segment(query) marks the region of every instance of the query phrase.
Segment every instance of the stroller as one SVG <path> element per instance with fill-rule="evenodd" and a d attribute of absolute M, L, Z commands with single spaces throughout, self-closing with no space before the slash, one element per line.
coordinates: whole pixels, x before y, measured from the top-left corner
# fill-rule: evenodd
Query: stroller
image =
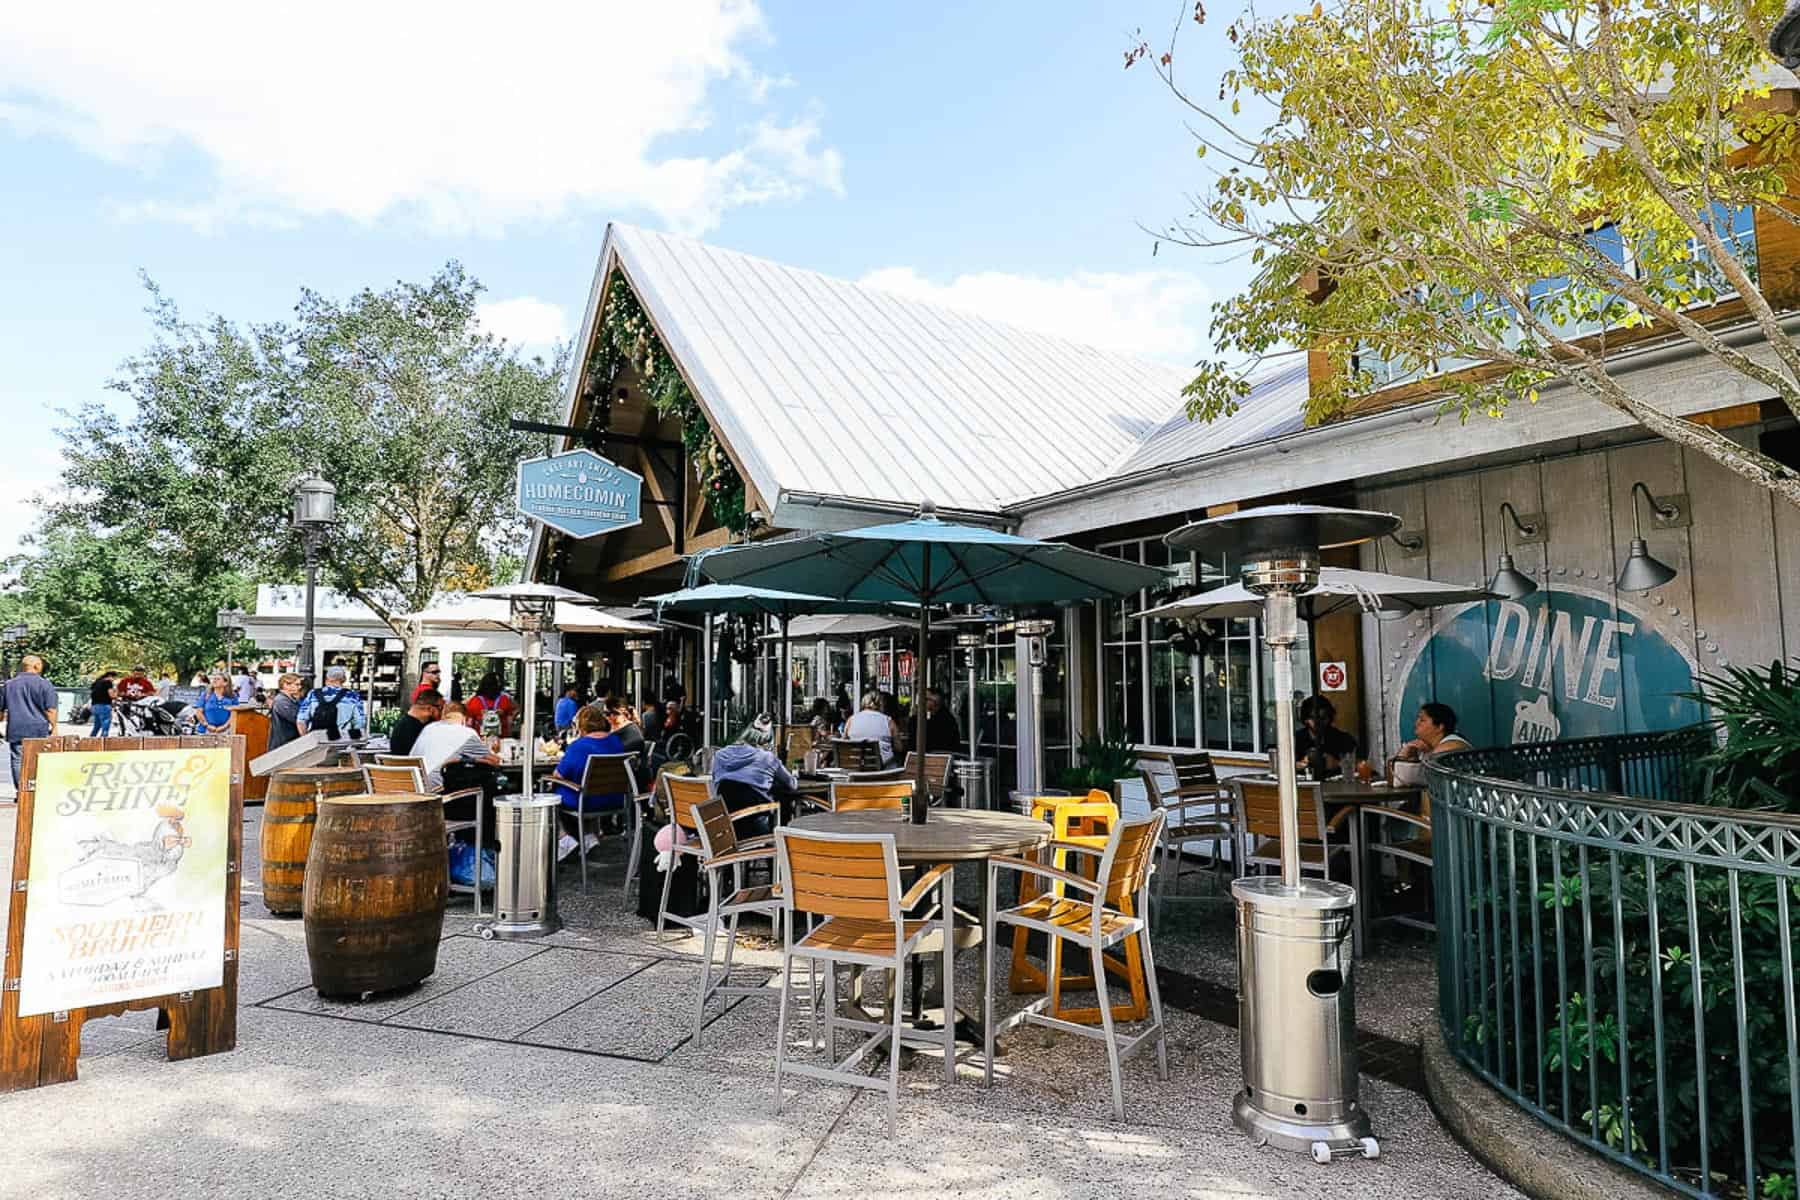
<path fill-rule="evenodd" d="M 136 701 L 121 701 L 115 704 L 114 721 L 119 736 L 170 737 L 192 734 L 196 727 L 196 711 L 193 706 L 178 700 L 165 700 L 152 696 Z"/>

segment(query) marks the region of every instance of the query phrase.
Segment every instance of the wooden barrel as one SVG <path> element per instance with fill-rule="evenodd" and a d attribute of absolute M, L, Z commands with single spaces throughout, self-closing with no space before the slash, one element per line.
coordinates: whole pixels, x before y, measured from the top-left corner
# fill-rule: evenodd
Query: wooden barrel
<path fill-rule="evenodd" d="M 269 778 L 260 837 L 260 870 L 265 903 L 271 914 L 301 915 L 303 878 L 314 833 L 318 800 L 323 797 L 359 794 L 364 790 L 361 769 L 340 767 L 287 768 L 274 772 Z"/>
<path fill-rule="evenodd" d="M 305 937 L 314 987 L 323 996 L 352 996 L 396 989 L 417 983 L 434 973 L 448 890 L 446 831 L 441 796 L 382 794 L 322 798 L 304 882 Z"/>

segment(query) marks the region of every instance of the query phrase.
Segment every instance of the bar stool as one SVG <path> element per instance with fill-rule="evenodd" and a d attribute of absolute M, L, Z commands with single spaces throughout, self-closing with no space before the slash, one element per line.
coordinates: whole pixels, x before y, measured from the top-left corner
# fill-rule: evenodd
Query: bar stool
<path fill-rule="evenodd" d="M 1033 797 L 1030 816 L 1051 821 L 1055 842 L 1103 851 L 1120 819 L 1118 808 L 1107 793 L 1096 789 L 1081 797 Z M 1065 1008 L 1061 994 L 1064 988 L 1081 989 L 1096 988 L 1093 975 L 1064 975 L 1052 982 L 1047 972 L 1027 957 L 1030 930 L 1015 925 L 1008 986 L 1015 995 L 1050 991 L 1049 1013 L 1057 1019 L 1084 1024 L 1103 1023 L 1099 1007 Z M 1113 1021 L 1140 1021 L 1150 1009 L 1140 944 L 1133 938 L 1127 941 L 1125 961 L 1105 955 L 1106 968 L 1124 978 L 1129 985 L 1130 1003 L 1112 1006 Z M 1019 904 L 1024 905 L 1052 888 L 1061 895 L 1061 884 L 1045 884 L 1036 876 L 1021 873 Z M 1091 878 L 1099 860 L 1084 855 L 1075 870 Z M 1068 870 L 1069 850 L 1056 849 L 1051 864 L 1058 870 Z M 1134 896 L 1126 895 L 1119 899 L 1126 914 L 1134 917 Z"/>

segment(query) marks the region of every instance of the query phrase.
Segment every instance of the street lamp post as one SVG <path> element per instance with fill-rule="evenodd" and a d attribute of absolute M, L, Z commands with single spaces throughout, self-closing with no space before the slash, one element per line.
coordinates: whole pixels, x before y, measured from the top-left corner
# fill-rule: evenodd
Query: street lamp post
<path fill-rule="evenodd" d="M 293 525 L 302 535 L 305 557 L 305 614 L 300 653 L 303 687 L 310 689 L 313 685 L 316 665 L 315 602 L 318 547 L 336 519 L 336 490 L 333 484 L 309 472 L 298 481 L 294 496 Z"/>

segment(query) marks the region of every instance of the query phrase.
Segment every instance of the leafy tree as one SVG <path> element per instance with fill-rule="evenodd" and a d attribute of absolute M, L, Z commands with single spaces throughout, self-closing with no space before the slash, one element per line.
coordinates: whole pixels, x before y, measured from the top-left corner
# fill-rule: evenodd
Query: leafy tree
<path fill-rule="evenodd" d="M 1329 355 L 1332 381 L 1312 393 L 1309 418 L 1330 417 L 1383 381 L 1489 364 L 1444 381 L 1447 409 L 1496 416 L 1558 380 L 1800 505 L 1800 473 L 1712 429 L 1675 415 L 1625 386 L 1607 357 L 1624 341 L 1653 335 L 1684 340 L 1800 416 L 1800 354 L 1760 284 L 1753 248 L 1737 235 L 1745 209 L 1772 223 L 1800 223 L 1791 191 L 1800 118 L 1771 94 L 1765 38 L 1782 0 L 1688 4 L 1665 0 L 1340 0 L 1286 17 L 1245 16 L 1227 29 L 1240 60 L 1222 79 L 1216 112 L 1176 80 L 1178 30 L 1160 55 L 1142 40 L 1126 54 L 1127 65 L 1147 60 L 1196 115 L 1197 152 L 1222 165 L 1172 239 L 1245 253 L 1261 270 L 1246 291 L 1214 306 L 1213 335 L 1221 350 L 1256 357 L 1297 348 Z M 1232 411 L 1247 389 L 1239 373 L 1209 362 L 1188 389 L 1190 415 L 1209 420 Z M 1752 338 L 1728 337 L 1696 315 L 1731 297 Z"/>
<path fill-rule="evenodd" d="M 103 668 L 124 669 L 142 661 L 157 669 L 172 666 L 181 678 L 212 665 L 219 657 L 220 637 L 216 627 L 216 608 L 248 603 L 255 584 L 240 572 L 196 573 L 190 560 L 155 543 L 133 527 L 98 532 L 68 520 L 52 521 L 33 535 L 30 551 L 5 564 L 16 576 L 16 590 L 0 599 L 0 624 L 25 623 L 32 629 L 28 648 L 46 658 L 49 677 L 65 686 L 82 682 Z"/>
<path fill-rule="evenodd" d="M 547 418 L 556 408 L 566 351 L 549 361 L 529 359 L 479 329 L 475 315 L 480 286 L 453 261 L 423 284 L 401 282 L 384 291 L 364 290 L 342 301 L 304 290 L 291 321 L 240 326 L 220 317 L 195 324 L 146 279 L 156 334 L 151 346 L 126 362 L 112 386 L 133 402 L 125 418 L 100 407 L 77 414 L 65 432 L 69 500 L 56 507 L 54 522 L 97 532 L 129 530 L 160 562 L 180 561 L 196 580 L 265 574 L 293 578 L 302 550 L 290 523 L 293 484 L 304 471 L 315 470 L 338 488 L 338 523 L 323 550 L 322 579 L 364 602 L 407 642 L 407 677 L 417 673 L 418 631 L 402 618 L 448 588 L 486 585 L 499 555 L 515 549 L 525 529 L 512 504 L 514 466 L 536 448 L 530 436 L 508 430 L 509 417 Z"/>

